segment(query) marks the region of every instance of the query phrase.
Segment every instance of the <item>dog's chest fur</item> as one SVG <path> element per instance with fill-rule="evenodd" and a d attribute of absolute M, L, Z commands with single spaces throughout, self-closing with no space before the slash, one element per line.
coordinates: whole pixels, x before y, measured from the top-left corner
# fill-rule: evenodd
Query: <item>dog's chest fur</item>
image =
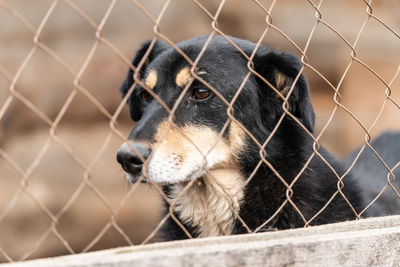
<path fill-rule="evenodd" d="M 185 185 L 181 184 L 173 185 L 169 197 L 173 200 L 175 211 L 182 222 L 196 229 L 196 234 L 200 237 L 217 236 L 228 235 L 232 234 L 235 222 L 236 216 L 239 212 L 240 207 L 240 203 L 243 198 L 243 189 L 242 187 L 243 179 L 241 175 L 237 170 L 231 169 L 217 169 L 219 170 L 210 171 L 203 177 L 185 189 Z"/>

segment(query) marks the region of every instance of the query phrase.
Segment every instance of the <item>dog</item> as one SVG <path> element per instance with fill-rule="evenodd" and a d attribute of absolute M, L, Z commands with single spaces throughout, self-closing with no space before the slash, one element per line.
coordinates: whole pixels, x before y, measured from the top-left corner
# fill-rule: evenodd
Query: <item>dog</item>
<path fill-rule="evenodd" d="M 131 118 L 137 123 L 116 156 L 131 184 L 139 181 L 159 185 L 167 198 L 165 206 L 165 216 L 170 210 L 172 215 L 168 217 L 161 230 L 164 240 L 177 240 L 192 237 L 208 237 L 302 227 L 306 225 L 318 225 L 356 219 L 365 205 L 358 180 L 350 173 L 339 179 L 346 171 L 344 164 L 314 142 L 313 136 L 315 116 L 306 79 L 301 72 L 302 62 L 294 55 L 279 51 L 265 45 L 259 46 L 252 57 L 257 44 L 232 37 L 213 36 L 204 51 L 201 50 L 210 37 L 202 36 L 178 43 L 174 48 L 161 40 L 145 42 L 137 52 L 132 61 L 135 72 L 130 68 L 120 90 L 129 107 Z M 201 54 L 195 68 L 191 66 Z"/>
<path fill-rule="evenodd" d="M 368 205 L 380 192 L 386 186 L 388 187 L 371 206 L 366 211 L 366 217 L 373 217 L 400 214 L 400 200 L 398 195 L 400 192 L 400 184 L 399 180 L 400 174 L 400 132 L 392 130 L 383 133 L 369 143 L 385 164 L 373 153 L 371 149 L 367 148 L 362 152 L 351 170 L 354 176 L 362 179 L 359 185 L 361 194 L 365 204 Z M 359 146 L 344 159 L 343 164 L 346 169 L 350 167 L 361 149 Z M 394 189 L 386 182 L 389 178 Z M 389 173 L 389 168 L 393 172 Z"/>

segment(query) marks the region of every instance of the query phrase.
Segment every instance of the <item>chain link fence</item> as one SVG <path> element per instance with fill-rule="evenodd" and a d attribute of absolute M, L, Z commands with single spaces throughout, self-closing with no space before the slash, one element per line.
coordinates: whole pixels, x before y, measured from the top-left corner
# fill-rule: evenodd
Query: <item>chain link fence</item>
<path fill-rule="evenodd" d="M 379 126 L 389 108 L 391 118 L 400 114 L 399 96 L 399 20 L 387 22 L 384 14 L 390 13 L 388 6 L 393 5 L 400 10 L 398 3 L 388 1 L 387 5 L 370 1 L 351 1 L 342 12 L 350 12 L 350 7 L 360 13 L 359 21 L 346 25 L 345 19 L 337 19 L 345 25 L 330 23 L 328 1 L 307 1 L 285 3 L 281 1 L 229 1 L 209 2 L 192 0 L 190 10 L 200 16 L 195 32 L 211 34 L 199 55 L 194 62 L 174 44 L 177 40 L 170 37 L 178 26 L 171 24 L 165 32 L 162 27 L 179 15 L 188 20 L 185 14 L 168 14 L 180 5 L 187 7 L 188 3 L 169 1 L 151 3 L 136 1 L 103 1 L 97 14 L 81 1 L 42 1 L 40 21 L 30 16 L 28 2 L 0 1 L 0 11 L 13 23 L 24 29 L 17 31 L 24 35 L 22 52 L 11 59 L 4 56 L 0 62 L 1 99 L 0 106 L 0 172 L 2 192 L 0 211 L 0 261 L 9 262 L 53 255 L 79 253 L 116 246 L 145 244 L 157 240 L 157 234 L 168 218 L 174 219 L 188 237 L 193 238 L 174 215 L 175 203 L 155 184 L 151 190 L 138 183 L 121 190 L 122 170 L 116 171 L 115 154 L 120 144 L 127 140 L 127 134 L 133 124 L 127 119 L 126 100 L 138 84 L 146 87 L 135 74 L 136 80 L 124 100 L 120 100 L 117 88 L 128 66 L 138 74 L 145 57 L 137 70 L 131 63 L 130 57 L 147 35 L 152 37 L 152 44 L 160 39 L 176 49 L 191 67 L 192 76 L 200 81 L 225 102 L 228 117 L 221 135 L 232 121 L 260 148 L 261 158 L 254 173 L 262 166 L 270 168 L 286 187 L 286 199 L 272 217 L 252 231 L 230 202 L 233 214 L 250 233 L 260 231 L 286 206 L 292 206 L 304 222 L 304 226 L 309 226 L 335 197 L 344 197 L 358 219 L 387 190 L 392 190 L 400 199 L 400 194 L 392 182 L 395 178 L 394 173 L 400 162 L 390 168 L 369 142 Z M 302 126 L 314 141 L 312 154 L 304 167 L 289 185 L 265 157 L 265 148 L 285 117 L 289 116 L 300 125 L 303 125 L 284 104 L 284 113 L 268 139 L 261 143 L 233 115 L 233 105 L 251 75 L 255 75 L 273 88 L 249 63 L 246 77 L 231 101 L 227 101 L 195 72 L 198 63 L 213 36 L 221 35 L 250 62 L 253 58 L 240 49 L 227 35 L 247 32 L 237 15 L 248 21 L 248 16 L 259 16 L 260 20 L 255 28 L 252 36 L 243 36 L 256 42 L 256 49 L 271 36 L 282 46 L 287 47 L 299 56 L 303 65 L 288 93 L 290 95 L 301 73 L 311 78 L 311 89 L 313 93 L 313 80 L 325 90 L 322 94 L 312 93 L 317 110 L 327 102 L 329 107 L 319 122 L 317 134 L 313 136 L 306 127 Z M 358 144 L 364 142 L 355 159 L 365 150 L 371 150 L 387 171 L 387 183 L 367 206 L 358 213 L 343 192 L 343 179 L 354 166 L 355 160 L 344 175 L 337 175 L 337 190 L 326 204 L 310 218 L 305 218 L 292 199 L 293 187 L 314 156 L 330 165 L 319 152 L 321 140 L 334 136 L 338 132 L 331 128 L 338 116 L 345 116 L 358 131 Z M 360 97 L 351 97 L 346 88 L 346 81 L 356 68 L 381 89 L 375 91 L 374 113 L 360 114 L 352 103 L 364 100 Z M 334 44 L 339 46 L 343 64 L 333 76 L 325 70 L 332 66 L 319 68 L 317 49 L 335 51 L 332 47 L 313 46 L 323 35 L 335 39 Z M 92 38 L 92 44 L 84 46 L 57 47 L 57 38 L 68 38 L 74 34 L 67 32 L 68 25 L 73 25 L 74 20 L 83 20 L 84 30 L 78 33 Z M 381 64 L 388 68 L 368 64 L 370 57 L 366 53 L 364 35 L 383 40 L 370 50 L 387 50 L 391 62 Z M 287 10 L 288 6 L 293 6 L 295 10 L 306 10 L 307 27 L 300 32 L 296 25 L 292 31 L 284 25 L 302 24 L 294 13 L 283 18 L 278 15 L 281 10 Z M 57 92 L 57 83 L 45 84 L 53 74 L 65 82 L 71 89 Z M 167 202 L 170 208 L 165 217 L 159 218 L 159 199 Z M 96 91 L 93 87 L 100 87 L 112 75 L 115 87 Z M 102 53 L 114 58 L 116 63 L 107 69 L 107 62 L 96 57 Z M 172 118 L 179 101 L 171 108 L 161 102 Z M 30 94 L 42 86 L 47 89 L 38 97 Z M 87 129 L 88 121 L 95 121 L 103 126 Z M 146 216 L 150 218 L 137 227 L 133 221 Z M 80 54 L 80 62 L 69 60 L 73 53 Z M 239 192 L 252 180 L 252 175 L 240 185 Z M 62 22 L 51 28 L 52 21 L 59 16 Z M 38 128 L 46 133 L 37 138 L 33 136 Z M 113 162 L 114 173 L 109 173 L 107 162 Z M 47 106 L 54 102 L 58 103 L 53 113 Z M 388 124 L 399 129 L 394 117 Z M 137 23 L 127 25 L 124 15 Z M 43 59 L 48 66 L 31 63 Z M 83 107 L 92 110 L 91 115 L 79 110 Z M 54 170 L 49 171 L 43 165 L 53 164 Z M 179 129 L 173 123 L 169 123 L 169 130 Z M 193 185 L 194 180 L 186 185 L 183 193 Z M 123 38 L 116 38 L 114 32 L 120 31 Z M 43 70 L 34 70 L 31 66 L 42 66 Z M 117 184 L 117 192 L 108 189 Z M 59 70 L 55 75 L 48 67 Z M 152 215 L 145 215 L 149 209 L 153 210 Z M 10 32 L 5 31 L 4 43 Z M 83 217 L 82 221 L 75 221 L 75 217 Z M 13 141 L 14 134 L 22 137 Z M 375 32 L 366 33 L 371 26 Z M 188 84 L 181 95 L 190 89 Z M 34 146 L 33 153 L 25 152 Z M 375 10 L 382 11 L 383 16 L 378 15 Z M 86 149 L 90 141 L 95 144 Z M 48 244 L 56 248 L 49 251 Z M 133 38 L 136 48 L 130 44 Z M 69 49 L 69 55 L 61 49 Z M 364 109 L 368 103 L 361 103 Z"/>

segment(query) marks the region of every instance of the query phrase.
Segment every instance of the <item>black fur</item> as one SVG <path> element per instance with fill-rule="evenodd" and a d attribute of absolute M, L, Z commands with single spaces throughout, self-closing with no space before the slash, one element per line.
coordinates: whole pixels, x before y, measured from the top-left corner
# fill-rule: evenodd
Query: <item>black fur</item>
<path fill-rule="evenodd" d="M 283 113 L 282 100 L 271 88 L 255 75 L 251 75 L 233 106 L 235 118 L 262 144 L 270 135 Z M 286 116 L 266 147 L 266 159 L 289 185 L 296 177 L 313 153 L 313 139 L 291 116 Z M 201 76 L 230 102 L 248 72 L 247 60 L 221 36 L 216 36 L 212 40 L 197 66 L 208 73 Z M 263 164 L 245 188 L 245 194 L 239 214 L 250 229 L 254 230 L 270 218 L 287 198 L 285 186 L 269 167 Z M 307 220 L 313 217 L 328 201 L 337 190 L 338 178 L 317 153 L 294 185 L 291 199 Z M 140 76 L 144 76 L 150 67 L 158 72 L 158 81 L 154 91 L 171 109 L 181 92 L 176 86 L 174 81 L 177 71 L 188 64 L 180 54 L 162 41 L 158 41 L 149 56 L 149 64 L 140 69 Z M 193 124 L 206 126 L 220 132 L 228 118 L 225 103 L 215 95 L 202 102 L 192 101 L 190 89 L 174 113 L 174 120 L 177 125 Z M 253 61 L 255 70 L 273 85 L 277 87 L 277 73 L 284 74 L 290 87 L 303 65 L 296 56 L 274 50 L 267 46 L 263 46 L 258 49 Z M 169 115 L 156 100 L 146 103 L 141 99 L 144 89 L 138 85 L 128 102 L 133 120 L 139 121 L 128 138 L 137 141 L 151 141 L 158 124 Z M 315 117 L 305 76 L 301 75 L 297 81 L 289 99 L 288 109 L 309 132 L 313 133 Z M 317 225 L 355 219 L 355 214 L 341 195 L 337 195 L 324 211 L 311 221 L 311 225 Z M 275 218 L 261 230 L 294 228 L 304 226 L 304 221 L 289 202 Z M 240 170 L 246 178 L 252 173 L 260 159 L 259 147 L 247 136 L 245 150 L 239 154 Z M 343 193 L 356 211 L 360 212 L 365 205 L 360 194 L 360 186 L 351 173 L 344 178 Z M 177 44 L 192 60 L 196 58 L 208 36 L 202 36 Z M 162 231 L 167 240 L 183 239 L 188 237 L 173 220 L 169 218 Z M 317 152 L 326 160 L 340 177 L 345 171 L 342 164 L 321 147 Z M 231 38 L 247 55 L 251 54 L 256 45 L 248 41 Z M 133 71 L 129 70 L 128 75 L 120 90 L 124 96 L 133 84 Z M 150 42 L 146 42 L 138 52 L 133 61 L 135 67 L 148 48 Z M 237 219 L 233 234 L 248 232 Z M 196 231 L 190 226 L 182 223 L 192 236 L 196 238 Z M 192 88 L 205 87 L 197 80 L 192 84 Z M 166 185 L 163 189 L 167 194 L 170 186 Z M 174 214 L 178 219 L 180 214 Z"/>
<path fill-rule="evenodd" d="M 161 40 L 157 40 L 149 53 L 147 59 L 139 70 L 138 75 L 139 80 L 143 76 L 147 69 L 148 63 L 154 60 L 154 58 L 158 56 L 162 51 L 168 47 L 166 43 Z M 139 90 L 137 90 L 132 94 L 136 94 L 136 96 L 130 97 L 128 100 L 128 104 L 130 108 L 130 113 L 131 117 L 134 121 L 138 121 L 142 114 L 140 109 L 141 105 L 139 95 L 137 94 Z M 130 67 L 129 69 L 126 78 L 119 89 L 124 98 L 128 92 L 134 82 L 134 72 Z M 139 64 L 146 52 L 150 47 L 152 41 L 146 41 L 137 52 L 135 56 L 132 61 L 132 65 L 136 68 Z"/>
<path fill-rule="evenodd" d="M 387 183 L 387 178 L 389 171 L 380 160 L 372 151 L 369 147 L 366 147 L 355 164 L 352 170 L 353 175 L 360 178 L 360 191 L 365 202 L 366 203 L 370 203 L 379 193 Z M 400 133 L 393 131 L 387 131 L 372 141 L 370 144 L 376 152 L 390 169 L 394 168 L 400 161 Z M 393 189 L 389 186 L 371 207 L 366 210 L 366 216 L 369 217 L 398 214 L 400 210 L 400 201 Z M 400 193 L 400 165 L 392 171 L 395 178 L 392 183 L 397 192 Z M 361 147 L 354 150 L 344 161 L 344 166 L 349 167 L 355 159 L 361 148 Z M 391 180 L 394 177 L 388 176 Z"/>

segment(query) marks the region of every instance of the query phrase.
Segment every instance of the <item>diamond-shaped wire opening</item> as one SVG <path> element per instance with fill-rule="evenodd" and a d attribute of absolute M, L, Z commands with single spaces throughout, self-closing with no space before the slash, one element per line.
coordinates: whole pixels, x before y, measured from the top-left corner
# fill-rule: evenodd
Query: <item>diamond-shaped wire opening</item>
<path fill-rule="evenodd" d="M 14 205 L 14 208 L 3 218 L 0 224 L 0 230 L 2 234 L 2 239 L 0 245 L 6 251 L 11 251 L 10 257 L 17 259 L 21 257 L 29 248 L 35 244 L 40 237 L 41 233 L 45 231 L 50 221 L 49 217 L 42 211 L 32 199 L 22 192 Z M 26 241 L 22 244 L 18 244 L 21 239 Z M 26 221 L 30 222 L 29 228 L 26 225 Z M 33 188 L 32 191 L 41 190 L 38 188 Z M 31 212 L 26 212 L 27 209 Z"/>

